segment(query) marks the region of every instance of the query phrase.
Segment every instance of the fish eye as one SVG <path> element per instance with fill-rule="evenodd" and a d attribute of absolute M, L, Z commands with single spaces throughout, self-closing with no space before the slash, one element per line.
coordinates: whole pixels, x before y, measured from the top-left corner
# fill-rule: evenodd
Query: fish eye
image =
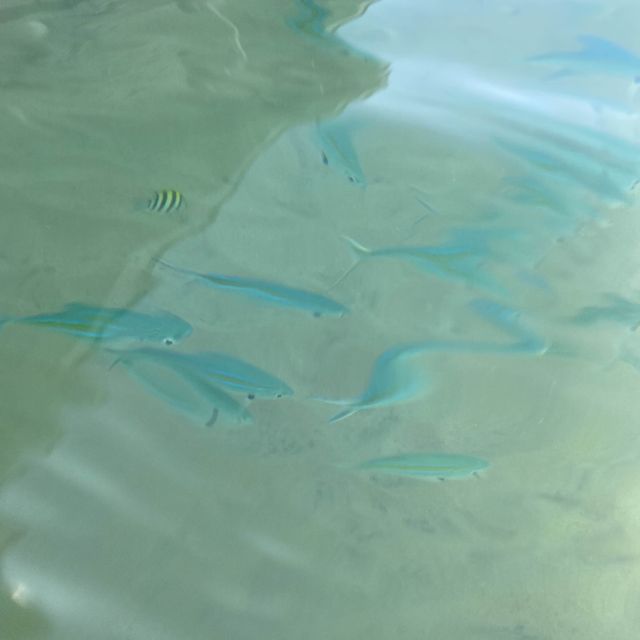
<path fill-rule="evenodd" d="M 171 338 L 165 338 L 164 340 L 164 344 L 168 346 L 170 346 L 174 344 L 174 340 Z"/>
<path fill-rule="evenodd" d="M 251 393 L 250 392 L 247 396 L 248 399 L 251 400 L 255 399 L 255 394 Z"/>
<path fill-rule="evenodd" d="M 278 393 L 277 395 L 276 393 L 276 398 L 282 398 L 283 396 L 283 394 L 282 393 Z"/>
<path fill-rule="evenodd" d="M 321 313 L 319 311 L 315 311 L 314 313 L 313 311 L 313 315 L 316 319 L 317 318 L 321 317 Z"/>

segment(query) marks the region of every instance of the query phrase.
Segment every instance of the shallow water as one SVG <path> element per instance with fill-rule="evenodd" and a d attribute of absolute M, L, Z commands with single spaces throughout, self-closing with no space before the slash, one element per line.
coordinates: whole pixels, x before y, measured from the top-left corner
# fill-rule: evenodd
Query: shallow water
<path fill-rule="evenodd" d="M 640 626 L 640 495 L 637 312 L 640 266 L 637 180 L 640 176 L 637 8 L 631 1 L 495 0 L 448 2 L 325 0 L 141 0 L 7 1 L 0 9 L 0 112 L 3 212 L 0 224 L 1 378 L 0 429 L 0 640 L 122 640 L 286 638 L 495 640 L 634 639 Z M 222 409 L 210 420 L 218 399 L 191 370 L 154 369 L 153 358 L 132 378 L 110 349 L 140 348 L 139 342 L 94 341 L 12 320 L 57 312 L 71 302 L 159 315 L 167 311 L 189 322 L 194 332 L 166 348 L 185 354 L 223 353 L 241 360 L 219 388 L 248 410 L 253 421 L 233 422 Z M 480 471 L 434 474 L 375 472 L 375 460 L 405 455 L 404 460 L 477 460 Z M 293 395 L 246 397 L 256 367 L 293 390 Z M 572 59 L 585 33 L 605 39 L 627 51 Z M 181 192 L 185 204 L 174 211 L 152 211 L 143 204 L 166 188 Z M 232 275 L 237 286 L 223 290 L 158 263 L 159 259 L 190 272 Z M 309 293 L 325 295 L 349 312 L 315 316 Z M 333 424 L 331 417 L 364 399 L 356 412 Z M 345 236 L 370 251 L 356 253 Z"/>

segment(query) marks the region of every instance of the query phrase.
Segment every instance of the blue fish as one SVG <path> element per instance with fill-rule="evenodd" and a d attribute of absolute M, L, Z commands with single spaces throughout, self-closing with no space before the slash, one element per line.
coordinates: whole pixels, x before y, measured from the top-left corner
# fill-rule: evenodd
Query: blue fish
<path fill-rule="evenodd" d="M 400 455 L 378 458 L 367 461 L 359 465 L 360 469 L 372 472 L 422 479 L 447 479 L 468 477 L 488 468 L 490 463 L 479 458 L 463 455 L 439 453 L 410 453 Z"/>
<path fill-rule="evenodd" d="M 169 360 L 153 359 L 141 354 L 135 350 L 129 351 L 113 351 L 119 356 L 114 365 L 120 363 L 124 364 L 129 374 L 168 405 L 198 422 L 204 422 L 208 426 L 212 426 L 220 414 L 233 422 L 241 424 L 250 424 L 254 421 L 247 409 L 230 395 L 213 385 L 205 378 L 190 370 L 172 367 Z"/>
<path fill-rule="evenodd" d="M 542 207 L 562 217 L 570 218 L 581 218 L 588 217 L 597 219 L 601 214 L 594 208 L 578 199 L 580 191 L 568 189 L 566 185 L 558 184 L 557 180 L 548 177 L 544 180 L 539 177 L 527 176 L 511 176 L 504 179 L 510 200 L 525 205 Z"/>
<path fill-rule="evenodd" d="M 106 341 L 128 339 L 168 344 L 173 344 L 189 336 L 192 331 L 191 325 L 176 315 L 166 312 L 148 314 L 121 308 L 96 307 L 78 303 L 69 303 L 59 312 L 21 317 L 8 317 L 0 318 L 0 326 L 12 323 L 40 327 L 81 338 L 98 341 Z"/>
<path fill-rule="evenodd" d="M 407 344 L 390 348 L 381 354 L 375 362 L 366 389 L 356 398 L 343 400 L 320 398 L 315 398 L 331 404 L 347 405 L 345 409 L 332 417 L 328 422 L 335 423 L 363 410 L 388 406 L 408 401 L 414 398 L 426 388 L 426 378 L 422 371 L 415 364 L 413 358 L 424 350 L 422 345 Z"/>
<path fill-rule="evenodd" d="M 324 164 L 336 171 L 346 176 L 351 183 L 365 187 L 367 182 L 360 164 L 357 153 L 351 140 L 351 134 L 346 124 L 333 122 L 331 123 L 320 123 L 316 125 L 315 136 L 321 151 L 321 156 Z"/>
<path fill-rule="evenodd" d="M 545 148 L 565 161 L 596 172 L 604 170 L 631 184 L 637 175 L 640 163 L 638 157 L 639 145 L 597 128 L 578 125 L 556 117 L 550 117 L 538 112 L 533 119 L 531 112 L 524 116 L 511 112 L 498 119 L 502 129 L 510 132 L 510 138 L 517 137 L 538 148 Z"/>
<path fill-rule="evenodd" d="M 210 381 L 226 387 L 233 391 L 243 392 L 255 396 L 271 398 L 279 398 L 292 396 L 294 392 L 290 386 L 275 376 L 241 359 L 217 352 L 204 352 L 196 354 L 175 354 L 188 366 Z"/>
<path fill-rule="evenodd" d="M 582 47 L 576 51 L 569 51 L 551 52 L 531 57 L 529 61 L 547 63 L 562 66 L 560 70 L 552 75 L 556 77 L 579 74 L 602 74 L 636 78 L 640 73 L 640 57 L 618 45 L 606 39 L 591 35 L 582 35 L 578 39 Z"/>
<path fill-rule="evenodd" d="M 484 299 L 477 299 L 468 303 L 472 310 L 514 338 L 516 342 L 503 344 L 499 343 L 485 343 L 491 351 L 497 352 L 542 354 L 547 350 L 548 346 L 545 340 L 538 336 L 531 330 L 521 324 L 521 313 L 496 301 Z"/>
<path fill-rule="evenodd" d="M 324 295 L 304 290 L 292 288 L 284 285 L 264 280 L 211 273 L 200 273 L 187 269 L 174 266 L 162 260 L 156 260 L 165 266 L 177 272 L 192 276 L 209 287 L 241 294 L 273 305 L 290 308 L 311 313 L 316 317 L 325 316 L 341 317 L 348 313 L 347 307 Z"/>
<path fill-rule="evenodd" d="M 394 405 L 412 400 L 427 388 L 427 378 L 423 368 L 416 363 L 416 358 L 422 355 L 438 352 L 500 354 L 517 354 L 540 355 L 547 352 L 549 347 L 546 342 L 521 323 L 520 313 L 506 306 L 491 300 L 477 299 L 470 303 L 471 308 L 478 314 L 502 330 L 513 338 L 514 342 L 502 342 L 471 340 L 429 340 L 395 346 L 383 352 L 375 361 L 366 388 L 358 397 L 347 399 L 332 399 L 324 397 L 314 398 L 330 404 L 345 405 L 345 409 L 332 417 L 328 422 L 335 423 L 364 410 Z"/>
<path fill-rule="evenodd" d="M 115 354 L 123 353 L 133 357 L 154 360 L 162 364 L 197 375 L 214 385 L 224 387 L 231 391 L 245 393 L 251 396 L 257 396 L 271 398 L 279 398 L 292 395 L 293 391 L 288 385 L 278 378 L 255 366 L 238 358 L 226 354 L 213 352 L 188 353 L 156 348 L 142 348 L 123 352 L 111 350 Z"/>
<path fill-rule="evenodd" d="M 621 296 L 614 294 L 606 294 L 605 298 L 609 301 L 609 305 L 599 306 L 591 306 L 583 308 L 573 319 L 578 324 L 592 324 L 598 322 L 605 321 L 614 322 L 628 326 L 630 329 L 635 331 L 640 325 L 640 303 L 635 303 Z"/>
<path fill-rule="evenodd" d="M 393 258 L 409 262 L 423 271 L 440 278 L 465 282 L 471 285 L 499 294 L 505 294 L 504 289 L 489 275 L 480 270 L 487 256 L 486 248 L 463 243 L 456 245 L 428 246 L 395 246 L 377 249 L 370 249 L 362 245 L 351 238 L 344 236 L 355 255 L 357 261 L 331 286 L 335 286 L 350 274 L 363 259 L 382 258 Z"/>
<path fill-rule="evenodd" d="M 596 162 L 583 161 L 579 162 L 569 160 L 553 150 L 541 149 L 535 145 L 530 146 L 513 142 L 495 135 L 494 139 L 497 145 L 509 153 L 518 157 L 536 169 L 544 172 L 556 180 L 579 186 L 586 191 L 590 191 L 605 199 L 610 199 L 617 203 L 630 201 L 629 190 L 630 185 L 628 177 L 624 177 L 624 185 L 613 179 L 611 171 L 607 172 L 604 167 Z"/>

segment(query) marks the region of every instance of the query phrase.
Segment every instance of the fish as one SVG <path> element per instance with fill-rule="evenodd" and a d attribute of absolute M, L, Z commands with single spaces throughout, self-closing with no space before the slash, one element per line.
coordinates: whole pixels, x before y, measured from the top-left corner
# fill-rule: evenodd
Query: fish
<path fill-rule="evenodd" d="M 323 163 L 339 173 L 343 174 L 352 184 L 365 187 L 367 182 L 356 151 L 351 140 L 351 134 L 346 124 L 330 123 L 317 123 L 315 130 L 315 138 L 321 150 L 321 156 Z"/>
<path fill-rule="evenodd" d="M 188 322 L 169 312 L 149 314 L 121 308 L 98 307 L 75 302 L 66 304 L 61 311 L 22 317 L 0 317 L 0 327 L 9 324 L 19 324 L 43 328 L 85 339 L 97 341 L 108 341 L 122 339 L 132 339 L 147 342 L 169 345 L 179 342 L 191 334 L 192 328 Z"/>
<path fill-rule="evenodd" d="M 609 302 L 609 305 L 584 307 L 573 319 L 575 323 L 585 325 L 593 324 L 598 322 L 605 321 L 613 322 L 625 325 L 634 331 L 640 326 L 640 303 L 636 303 L 616 294 L 609 293 L 604 296 Z"/>
<path fill-rule="evenodd" d="M 180 209 L 185 203 L 184 197 L 180 191 L 165 189 L 154 193 L 154 195 L 145 202 L 145 207 L 147 210 L 161 213 L 168 213 Z"/>
<path fill-rule="evenodd" d="M 561 69 L 552 75 L 558 77 L 580 74 L 601 74 L 628 77 L 634 79 L 640 74 L 640 57 L 634 53 L 607 39 L 592 35 L 583 35 L 578 37 L 581 48 L 576 51 L 564 51 L 550 52 L 530 57 L 528 61 L 561 65 Z"/>
<path fill-rule="evenodd" d="M 482 459 L 466 455 L 439 453 L 409 453 L 400 455 L 371 459 L 358 465 L 359 469 L 375 473 L 380 473 L 422 479 L 438 479 L 443 480 L 447 479 L 468 477 L 488 468 L 490 463 Z"/>
<path fill-rule="evenodd" d="M 589 218 L 598 219 L 601 215 L 599 211 L 587 203 L 579 201 L 580 191 L 575 188 L 569 189 L 566 184 L 557 184 L 558 180 L 549 175 L 544 181 L 542 178 L 530 176 L 508 176 L 504 181 L 506 185 L 509 199 L 517 203 L 525 205 L 542 207 L 561 217 L 571 219 Z"/>
<path fill-rule="evenodd" d="M 202 273 L 172 265 L 160 259 L 155 259 L 161 264 L 179 273 L 195 277 L 199 281 L 212 288 L 233 292 L 274 305 L 311 313 L 317 317 L 325 316 L 342 317 L 349 312 L 348 308 L 340 303 L 324 295 L 309 291 L 290 287 L 270 281 L 253 278 L 225 275 L 217 273 Z"/>
<path fill-rule="evenodd" d="M 546 341 L 521 323 L 521 313 L 507 306 L 495 301 L 487 299 L 476 299 L 469 302 L 469 307 L 476 313 L 513 337 L 516 342 L 503 344 L 499 343 L 485 343 L 489 350 L 495 352 L 543 354 L 549 346 Z"/>
<path fill-rule="evenodd" d="M 330 418 L 328 423 L 336 423 L 364 410 L 390 406 L 412 400 L 425 391 L 428 385 L 428 379 L 423 368 L 416 363 L 416 358 L 426 354 L 439 352 L 493 354 L 523 354 L 540 355 L 547 352 L 549 348 L 547 342 L 521 323 L 519 312 L 495 301 L 484 299 L 478 299 L 469 303 L 472 310 L 514 338 L 514 342 L 503 342 L 472 340 L 428 340 L 394 346 L 381 353 L 374 363 L 367 385 L 361 394 L 355 398 L 339 399 L 315 396 L 314 399 L 330 404 L 345 405 L 344 409 Z"/>
<path fill-rule="evenodd" d="M 329 419 L 329 423 L 335 423 L 364 410 L 394 405 L 411 400 L 424 391 L 427 385 L 427 379 L 422 370 L 414 364 L 413 358 L 424 351 L 422 344 L 405 344 L 392 347 L 383 352 L 375 361 L 366 388 L 358 397 L 350 399 L 331 399 L 323 397 L 315 397 L 315 399 L 331 404 L 345 405 L 345 409 L 341 411 Z"/>
<path fill-rule="evenodd" d="M 226 354 L 214 352 L 203 352 L 196 354 L 175 354 L 185 361 L 185 364 L 210 381 L 226 387 L 233 391 L 245 392 L 251 396 L 274 398 L 280 398 L 292 396 L 294 392 L 292 388 L 279 378 L 253 365 L 238 358 Z"/>
<path fill-rule="evenodd" d="M 128 351 L 118 351 L 118 358 L 111 366 L 122 363 L 130 375 L 173 409 L 186 415 L 198 422 L 203 422 L 208 426 L 214 426 L 219 414 L 237 424 L 253 424 L 253 418 L 249 411 L 232 396 L 213 385 L 205 378 L 190 370 L 171 367 L 171 360 L 151 359 L 133 350 Z"/>
<path fill-rule="evenodd" d="M 586 170 L 591 169 L 596 172 L 605 170 L 630 184 L 637 175 L 639 165 L 637 144 L 619 137 L 598 127 L 582 126 L 558 117 L 553 117 L 537 111 L 534 118 L 530 112 L 523 116 L 510 110 L 501 115 L 495 113 L 494 117 L 501 130 L 509 130 L 510 137 L 551 151 L 566 162 L 579 166 Z M 599 106 L 592 106 L 597 110 Z"/>
<path fill-rule="evenodd" d="M 568 159 L 562 154 L 549 150 L 543 150 L 537 147 L 513 142 L 499 136 L 494 136 L 495 143 L 508 153 L 518 157 L 555 180 L 582 188 L 586 191 L 593 192 L 604 199 L 609 199 L 615 203 L 626 202 L 630 201 L 629 191 L 630 183 L 626 177 L 624 184 L 620 184 L 620 180 L 616 181 L 612 176 L 613 171 L 606 171 L 602 164 L 586 160 L 579 162 Z"/>
<path fill-rule="evenodd" d="M 437 277 L 449 280 L 462 281 L 482 289 L 501 295 L 506 293 L 503 287 L 496 282 L 491 276 L 481 271 L 481 267 L 487 256 L 486 247 L 474 247 L 469 244 L 430 246 L 393 246 L 377 249 L 367 248 L 348 236 L 342 236 L 348 242 L 356 259 L 355 263 L 333 284 L 332 288 L 343 280 L 365 259 L 384 258 L 392 258 L 409 262 L 421 270 Z"/>
<path fill-rule="evenodd" d="M 293 395 L 293 390 L 282 380 L 251 364 L 240 359 L 223 353 L 211 352 L 189 353 L 149 347 L 123 351 L 112 349 L 108 350 L 117 356 L 121 353 L 127 354 L 131 357 L 153 360 L 165 365 L 194 374 L 214 385 L 223 387 L 233 392 L 245 393 L 252 397 L 280 398 Z"/>

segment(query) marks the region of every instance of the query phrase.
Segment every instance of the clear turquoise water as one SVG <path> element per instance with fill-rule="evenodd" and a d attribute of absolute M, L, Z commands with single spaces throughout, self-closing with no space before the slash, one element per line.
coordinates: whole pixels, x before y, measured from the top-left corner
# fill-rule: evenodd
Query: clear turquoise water
<path fill-rule="evenodd" d="M 103 345 L 23 322 L 7 322 L 0 332 L 0 640 L 347 639 L 634 640 L 640 627 L 640 444 L 638 436 L 640 237 L 637 196 L 640 47 L 635 36 L 639 10 L 633 2 L 489 0 L 478 2 L 225 0 L 70 1 L 6 2 L 0 9 L 0 192 L 0 317 L 17 319 L 60 311 L 70 301 L 155 315 L 167 310 L 193 325 L 192 335 L 168 348 L 179 353 L 225 352 L 286 381 L 294 395 L 278 399 L 231 394 L 253 416 L 253 424 L 237 424 L 221 409 L 213 426 L 205 427 L 215 402 L 176 370 L 147 362 L 141 370 L 156 386 L 142 385 Z M 161 265 L 157 258 L 182 268 L 268 281 L 299 290 L 285 306 L 213 287 Z M 348 314 L 314 317 L 300 290 L 326 295 L 350 309 Z M 149 211 L 144 203 L 163 188 L 180 190 L 186 203 L 176 212 Z M 572 57 L 586 33 L 623 47 Z M 320 399 L 357 399 L 353 415 L 329 423 L 343 408 Z M 371 250 L 347 276 L 357 257 L 344 235 Z M 376 461 L 403 454 L 405 467 Z"/>

